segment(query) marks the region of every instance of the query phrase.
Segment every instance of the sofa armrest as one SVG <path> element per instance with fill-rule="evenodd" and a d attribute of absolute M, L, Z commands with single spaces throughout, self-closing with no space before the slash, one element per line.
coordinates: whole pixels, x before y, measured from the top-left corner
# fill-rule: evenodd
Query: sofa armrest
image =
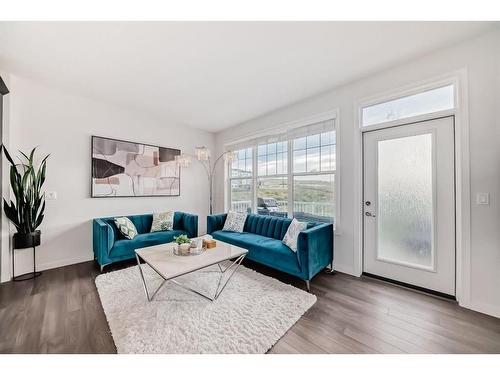
<path fill-rule="evenodd" d="M 186 231 L 188 234 L 188 238 L 193 238 L 198 236 L 198 215 L 186 213 L 182 213 L 182 219 L 181 221 L 182 225 L 182 229 Z"/>
<path fill-rule="evenodd" d="M 215 231 L 220 230 L 223 228 L 227 215 L 228 214 L 220 214 L 216 215 L 211 215 L 207 216 L 207 234 L 211 234 Z"/>
<path fill-rule="evenodd" d="M 110 225 L 100 219 L 93 219 L 93 249 L 95 258 L 99 260 L 103 257 L 107 257 L 110 251 L 114 244 L 114 232 Z"/>
<path fill-rule="evenodd" d="M 308 281 L 333 261 L 333 224 L 320 224 L 299 233 L 298 240 L 297 253 L 300 265 Z"/>

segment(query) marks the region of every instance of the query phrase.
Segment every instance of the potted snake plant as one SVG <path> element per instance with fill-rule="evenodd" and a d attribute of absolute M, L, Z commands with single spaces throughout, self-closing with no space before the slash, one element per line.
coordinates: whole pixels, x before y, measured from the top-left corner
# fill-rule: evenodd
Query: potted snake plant
<path fill-rule="evenodd" d="M 10 183 L 15 199 L 14 203 L 11 199 L 9 204 L 4 198 L 4 211 L 7 217 L 13 224 L 18 232 L 13 235 L 13 244 L 15 249 L 34 247 L 40 245 L 41 239 L 41 232 L 37 229 L 43 221 L 45 206 L 45 193 L 41 190 L 45 180 L 46 170 L 46 162 L 49 155 L 45 156 L 37 168 L 34 163 L 34 159 L 36 148 L 32 150 L 29 156 L 19 150 L 21 157 L 19 163 L 15 163 L 5 147 L 2 145 L 6 157 L 10 164 Z"/>

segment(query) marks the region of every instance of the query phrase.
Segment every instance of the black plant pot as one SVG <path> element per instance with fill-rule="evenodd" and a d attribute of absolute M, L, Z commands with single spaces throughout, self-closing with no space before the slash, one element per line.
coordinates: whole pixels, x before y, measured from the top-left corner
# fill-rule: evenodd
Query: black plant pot
<path fill-rule="evenodd" d="M 18 249 L 33 248 L 33 271 L 19 276 L 15 276 L 15 254 L 13 254 L 12 271 L 14 281 L 23 281 L 33 279 L 41 275 L 41 272 L 36 272 L 36 261 L 35 252 L 36 246 L 39 246 L 41 242 L 41 233 L 39 229 L 34 232 L 28 233 L 15 233 L 13 237 L 13 248 Z"/>
<path fill-rule="evenodd" d="M 13 237 L 13 245 L 15 249 L 33 248 L 40 245 L 41 241 L 41 230 L 36 230 L 35 232 L 27 233 L 15 233 Z"/>

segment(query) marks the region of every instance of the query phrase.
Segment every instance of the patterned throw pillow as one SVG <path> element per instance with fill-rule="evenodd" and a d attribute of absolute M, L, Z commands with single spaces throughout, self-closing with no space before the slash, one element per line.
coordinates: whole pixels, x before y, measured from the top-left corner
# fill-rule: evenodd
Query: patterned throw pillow
<path fill-rule="evenodd" d="M 299 233 L 304 230 L 307 229 L 307 223 L 305 222 L 301 222 L 294 218 L 290 224 L 286 233 L 282 241 L 283 243 L 289 247 L 292 251 L 296 252 L 297 250 L 297 244 Z"/>
<path fill-rule="evenodd" d="M 153 220 L 150 232 L 167 231 L 172 230 L 173 228 L 174 212 L 168 212 L 158 213 L 154 213 L 153 216 Z"/>
<path fill-rule="evenodd" d="M 115 224 L 122 234 L 128 239 L 133 239 L 138 233 L 138 232 L 135 226 L 129 218 L 125 217 L 116 217 L 114 220 Z"/>
<path fill-rule="evenodd" d="M 222 230 L 225 231 L 239 232 L 239 233 L 243 232 L 244 225 L 246 220 L 247 214 L 229 211 L 227 215 L 224 226 Z"/>

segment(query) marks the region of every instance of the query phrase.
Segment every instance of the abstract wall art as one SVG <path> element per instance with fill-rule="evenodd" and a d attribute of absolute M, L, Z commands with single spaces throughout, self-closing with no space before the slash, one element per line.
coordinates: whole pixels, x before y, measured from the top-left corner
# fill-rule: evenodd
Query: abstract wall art
<path fill-rule="evenodd" d="M 180 150 L 95 136 L 92 136 L 91 142 L 92 146 L 92 172 L 91 197 L 128 197 L 151 196 L 180 196 L 180 167 L 175 160 L 175 156 L 180 155 Z"/>

